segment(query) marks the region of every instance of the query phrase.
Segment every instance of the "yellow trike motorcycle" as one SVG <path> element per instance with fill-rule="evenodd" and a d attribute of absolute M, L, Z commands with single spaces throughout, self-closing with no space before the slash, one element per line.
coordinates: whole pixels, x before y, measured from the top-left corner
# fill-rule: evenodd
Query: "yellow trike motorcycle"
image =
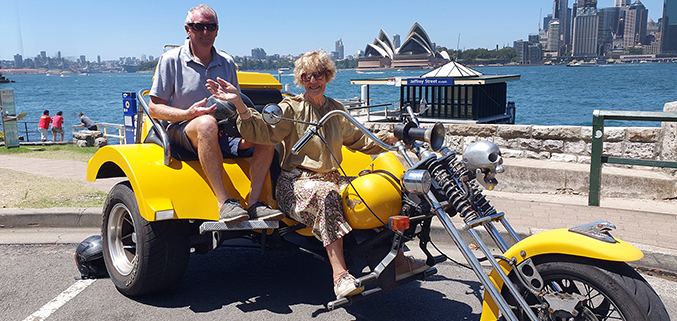
<path fill-rule="evenodd" d="M 625 262 L 638 260 L 644 255 L 635 247 L 610 235 L 613 225 L 608 222 L 596 222 L 571 228 L 546 231 L 521 240 L 502 213 L 497 211 L 483 194 L 483 188 L 492 189 L 497 183 L 495 175 L 503 171 L 500 149 L 493 143 L 480 141 L 469 145 L 461 157 L 445 146 L 445 130 L 441 124 L 422 125 L 417 116 L 428 107 L 423 100 L 415 106 L 402 105 L 401 122 L 393 127 L 398 141 L 393 146 L 381 141 L 346 111 L 332 111 L 316 123 L 305 123 L 308 131 L 291 150 L 298 153 L 310 139 L 322 139 L 319 128 L 331 117 L 344 117 L 388 151 L 375 157 L 343 149 L 341 168 L 343 174 L 353 179 L 342 192 L 344 213 L 353 230 L 344 239 L 345 259 L 363 261 L 368 268 L 356 280 L 356 286 L 365 286 L 365 291 L 356 296 L 328 302 L 327 309 L 336 309 L 437 273 L 435 265 L 447 259 L 444 255 L 434 255 L 428 250 L 432 220 L 439 221 L 477 276 L 485 291 L 481 320 L 670 320 L 663 303 L 647 282 Z M 87 179 L 122 177 L 127 179 L 112 188 L 103 209 L 102 239 L 105 264 L 113 283 L 125 295 L 134 296 L 161 291 L 171 287 L 184 276 L 191 252 L 205 253 L 234 238 L 247 238 L 273 251 L 281 243 L 294 245 L 321 258 L 326 253 L 307 227 L 288 218 L 278 221 L 219 222 L 215 197 L 197 160 L 178 160 L 177 151 L 172 151 L 163 126 L 147 116 L 146 92 L 139 91 L 137 98 L 146 115 L 138 115 L 144 120 L 137 133 L 137 144 L 102 147 L 88 163 Z M 277 103 L 282 99 L 281 86 L 271 75 L 239 72 L 239 82 L 249 106 L 260 109 L 267 124 L 296 120 L 283 118 Z M 394 259 L 399 249 L 416 239 L 431 269 L 402 279 L 395 277 Z M 249 158 L 224 159 L 226 189 L 233 198 L 246 199 L 249 191 Z M 269 204 L 275 204 L 273 189 L 279 168 L 272 167 L 261 198 Z M 501 254 L 493 254 L 480 234 L 481 229 L 486 230 Z M 480 251 L 473 251 L 463 236 L 466 232 Z M 457 229 L 451 217 L 461 218 L 463 226 Z M 481 264 L 484 258 L 492 267 L 486 272 Z M 509 236 L 505 240 L 498 228 Z"/>

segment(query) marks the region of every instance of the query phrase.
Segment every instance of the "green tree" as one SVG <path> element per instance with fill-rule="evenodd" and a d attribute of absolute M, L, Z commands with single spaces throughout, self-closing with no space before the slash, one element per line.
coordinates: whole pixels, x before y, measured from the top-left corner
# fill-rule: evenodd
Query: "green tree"
<path fill-rule="evenodd" d="M 157 61 L 148 61 L 150 62 L 145 62 L 140 64 L 138 67 L 138 72 L 141 72 L 154 71 L 156 67 L 157 63 Z"/>
<path fill-rule="evenodd" d="M 352 59 L 354 60 L 344 59 L 342 60 L 335 61 L 336 68 L 339 69 L 354 69 L 358 67 L 358 60 Z"/>
<path fill-rule="evenodd" d="M 630 47 L 625 50 L 627 50 L 629 54 L 634 55 L 639 55 L 643 54 L 643 48 L 639 47 Z"/>

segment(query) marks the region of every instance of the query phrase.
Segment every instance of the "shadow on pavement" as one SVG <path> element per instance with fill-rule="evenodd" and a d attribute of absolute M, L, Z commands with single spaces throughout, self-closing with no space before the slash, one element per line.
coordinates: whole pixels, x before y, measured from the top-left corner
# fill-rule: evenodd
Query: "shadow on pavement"
<path fill-rule="evenodd" d="M 182 284 L 168 292 L 131 299 L 144 304 L 168 308 L 187 307 L 195 313 L 204 313 L 221 309 L 231 304 L 244 313 L 259 311 L 266 311 L 279 315 L 287 315 L 300 312 L 298 306 L 310 306 L 311 313 L 307 315 L 294 315 L 302 319 L 331 316 L 335 311 L 326 311 L 325 304 L 334 298 L 330 266 L 295 251 L 270 251 L 263 254 L 258 248 L 224 247 L 212 251 L 205 255 L 191 255 L 191 260 Z M 473 315 L 472 307 L 465 303 L 448 298 L 445 293 L 421 287 L 421 281 L 415 281 L 403 286 L 361 301 L 345 308 L 346 312 L 359 320 L 406 319 L 419 319 L 474 320 L 479 319 L 479 315 Z M 481 298 L 480 283 L 473 281 L 459 281 L 468 287 Z M 440 275 L 436 275 L 423 282 L 456 281 Z M 361 268 L 350 266 L 352 274 L 359 274 Z"/>

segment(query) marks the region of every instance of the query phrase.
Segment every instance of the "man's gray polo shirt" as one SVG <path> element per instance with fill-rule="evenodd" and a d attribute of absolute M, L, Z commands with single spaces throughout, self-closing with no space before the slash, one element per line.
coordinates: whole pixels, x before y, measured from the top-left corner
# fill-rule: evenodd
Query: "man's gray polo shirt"
<path fill-rule="evenodd" d="M 207 79 L 215 80 L 219 77 L 229 82 L 239 88 L 237 77 L 237 68 L 232 58 L 227 54 L 212 47 L 212 58 L 208 67 L 196 61 L 190 51 L 188 43 L 178 48 L 173 49 L 163 54 L 159 59 L 156 70 L 153 84 L 150 91 L 150 95 L 169 101 L 168 105 L 183 109 L 187 109 L 196 102 L 212 95 L 205 86 Z"/>

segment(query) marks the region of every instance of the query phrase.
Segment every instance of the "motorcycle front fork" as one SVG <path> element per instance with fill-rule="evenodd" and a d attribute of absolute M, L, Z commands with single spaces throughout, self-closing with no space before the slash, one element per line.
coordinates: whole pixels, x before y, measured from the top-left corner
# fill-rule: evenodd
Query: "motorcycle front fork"
<path fill-rule="evenodd" d="M 484 226 L 501 251 L 505 252 L 509 247 L 492 222 L 498 221 L 502 223 L 509 235 L 513 238 L 515 242 L 519 242 L 520 238 L 504 217 L 504 213 L 496 213 L 496 214 L 479 218 L 472 221 L 468 221 L 464 227 L 471 236 L 477 246 L 488 260 L 492 267 L 503 281 L 504 285 L 516 300 L 518 304 L 530 320 L 537 321 L 538 319 L 523 297 L 516 286 L 505 273 L 487 246 L 483 241 L 476 228 L 480 226 Z M 491 297 L 507 320 L 514 321 L 519 321 L 510 306 L 501 294 L 500 290 L 484 271 L 477 257 L 462 237 L 447 213 L 443 210 L 441 205 L 437 202 L 435 196 L 429 191 L 428 197 L 432 204 L 434 212 L 470 266 L 484 286 L 485 290 Z M 517 269 L 513 269 L 517 274 L 523 274 Z M 520 276 L 520 280 L 525 279 Z"/>

